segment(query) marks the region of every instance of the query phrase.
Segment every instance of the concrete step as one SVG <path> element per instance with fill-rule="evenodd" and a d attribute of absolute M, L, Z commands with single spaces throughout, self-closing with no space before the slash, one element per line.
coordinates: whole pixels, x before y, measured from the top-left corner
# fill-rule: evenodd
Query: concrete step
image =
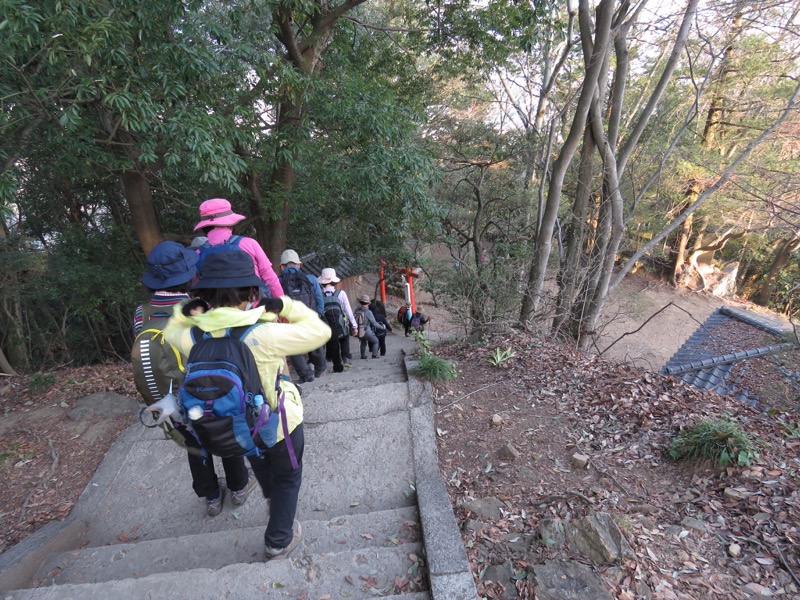
<path fill-rule="evenodd" d="M 426 578 L 417 575 L 425 567 L 418 555 L 418 544 L 412 543 L 389 548 L 383 547 L 352 550 L 330 554 L 301 554 L 282 560 L 233 564 L 217 569 L 196 569 L 183 572 L 169 572 L 96 583 L 58 585 L 3 592 L 3 600 L 107 600 L 111 598 L 130 600 L 153 600 L 159 598 L 190 598 L 194 600 L 217 600 L 221 598 L 235 598 L 239 600 L 262 600 L 266 598 L 373 598 L 377 596 L 408 600 L 420 600 L 429 598 L 427 590 L 411 587 L 417 582 L 427 585 Z"/>
<path fill-rule="evenodd" d="M 365 388 L 344 390 L 328 388 L 318 388 L 304 398 L 304 423 L 309 424 L 318 424 L 346 420 L 372 418 L 380 417 L 386 414 L 407 409 L 409 400 L 407 381 L 393 383 L 381 383 Z"/>
<path fill-rule="evenodd" d="M 263 538 L 264 526 L 198 534 L 134 543 L 126 543 L 82 549 L 50 555 L 43 563 L 34 577 L 34 585 L 93 583 L 202 568 L 217 569 L 236 563 L 263 562 Z M 392 547 L 421 541 L 417 513 L 415 507 L 338 517 L 329 521 L 303 520 L 303 544 L 294 552 L 296 556 L 333 553 L 352 550 L 382 547 Z"/>
<path fill-rule="evenodd" d="M 409 440 L 411 433 L 408 412 L 395 412 L 376 418 L 346 419 L 347 413 L 341 412 L 344 420 L 320 424 L 306 423 L 307 453 L 304 458 L 304 480 L 308 482 L 301 491 L 301 506 L 324 512 L 325 519 L 338 515 L 389 509 L 414 504 L 416 500 L 413 487 L 414 469 L 412 450 Z"/>
<path fill-rule="evenodd" d="M 184 451 L 155 432 L 142 428 L 142 432 L 124 447 L 118 448 L 119 458 L 114 465 L 100 471 L 90 485 L 93 500 L 76 506 L 76 516 L 89 524 L 86 538 L 91 546 L 176 537 L 191 531 L 195 533 L 209 533 L 244 527 L 257 527 L 266 523 L 266 502 L 256 489 L 245 506 L 233 510 L 227 502 L 221 515 L 213 518 L 205 516 L 205 500 L 195 497 Z M 407 413 L 396 412 L 373 418 L 350 418 L 345 410 L 342 414 L 343 421 L 323 424 L 307 423 L 303 481 L 297 513 L 301 519 L 329 519 L 336 516 L 399 508 L 415 504 L 415 498 L 410 482 L 414 480 L 413 461 L 409 442 L 410 426 Z M 224 473 L 218 459 L 215 470 L 221 477 Z M 309 404 L 314 404 L 313 395 L 309 394 Z"/>

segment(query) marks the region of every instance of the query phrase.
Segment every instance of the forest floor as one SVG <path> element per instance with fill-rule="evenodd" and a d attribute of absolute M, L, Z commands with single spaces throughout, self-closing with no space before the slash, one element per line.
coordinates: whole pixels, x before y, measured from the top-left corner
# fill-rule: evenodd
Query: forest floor
<path fill-rule="evenodd" d="M 786 374 L 800 374 L 800 352 L 759 359 L 757 382 L 762 412 L 711 392 L 703 392 L 656 373 L 693 331 L 723 302 L 717 298 L 682 292 L 640 276 L 628 280 L 615 296 L 596 348 L 603 356 L 585 354 L 543 335 L 512 333 L 491 337 L 478 344 L 454 342 L 436 346 L 436 353 L 457 363 L 458 378 L 435 386 L 434 410 L 440 463 L 481 598 L 535 598 L 531 566 L 562 558 L 590 565 L 614 599 L 738 599 L 767 596 L 800 599 L 800 389 L 797 378 Z M 683 427 L 723 417 L 734 419 L 758 443 L 759 455 L 750 466 L 725 468 L 674 461 L 668 454 L 673 437 Z M 609 513 L 634 552 L 612 564 L 595 564 L 568 544 L 553 544 L 547 536 L 553 521 L 568 525 L 596 512 Z M 719 342 L 722 349 L 764 345 L 762 332 L 736 329 Z M 778 325 L 786 325 L 779 317 L 752 306 L 745 306 Z M 496 367 L 489 359 L 498 350 L 512 356 Z"/>
<path fill-rule="evenodd" d="M 770 386 L 772 396 L 763 399 L 774 412 L 757 412 L 716 394 L 699 392 L 654 373 L 721 301 L 696 294 L 677 294 L 672 289 L 638 277 L 621 286 L 597 350 L 642 326 L 639 332 L 621 338 L 601 357 L 585 354 L 541 336 L 515 333 L 492 337 L 475 346 L 453 341 L 437 346 L 436 353 L 456 361 L 459 378 L 435 387 L 435 413 L 440 462 L 481 595 L 488 598 L 534 598 L 528 573 L 533 564 L 562 556 L 589 562 L 566 548 L 543 545 L 539 527 L 546 516 L 568 523 L 597 510 L 613 515 L 634 553 L 615 565 L 592 565 L 613 598 L 692 599 L 703 597 L 734 599 L 768 595 L 800 599 L 800 461 L 800 413 L 793 383 Z M 0 379 L 0 476 L 7 483 L 0 490 L 0 552 L 46 523 L 66 517 L 118 433 L 132 422 L 132 418 L 90 414 L 74 421 L 67 416 L 79 398 L 104 390 L 136 398 L 128 364 L 114 363 L 90 368 L 60 368 L 44 374 Z M 682 426 L 721 416 L 736 418 L 759 442 L 760 455 L 750 467 L 721 469 L 674 462 L 667 454 L 673 434 Z M 422 300 L 422 310 L 432 317 L 431 329 L 456 335 L 457 331 L 447 314 Z M 488 498 L 502 502 L 501 517 L 478 516 L 469 507 L 474 500 Z M 515 355 L 496 367 L 488 360 L 494 349 L 509 350 Z M 589 458 L 586 466 L 578 469 L 572 457 L 579 453 Z M 783 361 L 793 370 L 800 371 L 795 357 Z M 388 302 L 387 314 L 397 310 Z"/>

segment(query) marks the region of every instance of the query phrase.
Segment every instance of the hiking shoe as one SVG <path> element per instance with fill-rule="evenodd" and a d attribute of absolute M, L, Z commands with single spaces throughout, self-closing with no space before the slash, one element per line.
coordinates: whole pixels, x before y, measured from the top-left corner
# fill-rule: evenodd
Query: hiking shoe
<path fill-rule="evenodd" d="M 213 517 L 219 515 L 222 510 L 225 496 L 227 492 L 227 488 L 225 486 L 224 480 L 219 480 L 219 494 L 217 498 L 213 499 L 206 498 L 206 509 L 207 515 Z"/>
<path fill-rule="evenodd" d="M 361 358 L 362 359 L 366 360 L 367 358 L 367 356 L 366 355 L 362 355 Z"/>
<path fill-rule="evenodd" d="M 275 548 L 265 545 L 265 559 L 266 561 L 286 558 L 290 553 L 296 549 L 300 542 L 302 537 L 302 527 L 299 521 L 295 519 L 293 525 L 293 537 L 289 545 L 284 548 Z"/>
<path fill-rule="evenodd" d="M 231 501 L 234 507 L 242 506 L 246 501 L 249 495 L 256 486 L 257 482 L 256 478 L 252 475 L 250 475 L 247 484 L 241 490 L 235 491 L 231 490 Z"/>

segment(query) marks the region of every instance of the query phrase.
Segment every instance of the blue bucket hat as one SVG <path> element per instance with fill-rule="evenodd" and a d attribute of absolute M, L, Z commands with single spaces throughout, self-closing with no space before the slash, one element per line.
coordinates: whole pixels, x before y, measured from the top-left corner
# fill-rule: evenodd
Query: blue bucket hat
<path fill-rule="evenodd" d="M 147 260 L 147 270 L 141 278 L 142 283 L 150 289 L 159 290 L 174 287 L 190 281 L 195 277 L 197 271 L 195 266 L 199 258 L 198 254 L 194 251 L 186 248 L 177 242 L 165 241 L 156 245 L 151 251 Z"/>
<path fill-rule="evenodd" d="M 236 248 L 231 248 L 207 254 L 204 260 L 199 282 L 192 289 L 207 289 L 257 287 L 262 284 L 261 278 L 256 275 L 253 259 L 248 253 Z"/>

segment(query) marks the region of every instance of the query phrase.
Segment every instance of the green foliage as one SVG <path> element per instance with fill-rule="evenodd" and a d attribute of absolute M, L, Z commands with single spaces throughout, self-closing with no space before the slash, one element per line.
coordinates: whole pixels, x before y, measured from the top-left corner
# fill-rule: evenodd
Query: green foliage
<path fill-rule="evenodd" d="M 759 457 L 758 447 L 748 433 L 744 431 L 739 423 L 727 418 L 712 420 L 704 420 L 692 427 L 681 430 L 673 439 L 669 452 L 672 457 L 677 460 L 708 461 L 724 466 L 731 465 L 748 466 Z"/>
<path fill-rule="evenodd" d="M 4 286 L 0 284 L 0 302 L 18 317 L 12 322 L 0 316 L 0 330 L 14 335 L 0 339 L 5 344 L 24 347 L 31 370 L 38 370 L 51 366 L 70 362 L 85 364 L 106 360 L 109 355 L 127 357 L 132 341 L 132 318 L 140 286 L 139 275 L 142 271 L 142 259 L 133 251 L 129 233 L 101 220 L 100 225 L 106 228 L 89 233 L 77 227 L 66 228 L 62 234 L 49 242 L 48 247 L 22 246 L 0 250 Z M 16 367 L 25 368 L 18 360 Z"/>
<path fill-rule="evenodd" d="M 516 354 L 511 347 L 504 349 L 504 350 L 497 347 L 491 353 L 488 362 L 493 366 L 500 368 L 508 368 L 508 362 L 512 358 L 516 356 Z"/>
<path fill-rule="evenodd" d="M 432 352 L 429 341 L 425 339 L 423 334 L 414 331 L 413 336 L 420 348 L 420 353 L 416 365 L 409 370 L 410 374 L 432 382 L 445 381 L 457 378 L 457 369 L 454 363 L 450 361 L 437 356 Z"/>
<path fill-rule="evenodd" d="M 410 374 L 432 382 L 444 381 L 455 379 L 457 375 L 457 371 L 455 366 L 452 362 L 437 356 L 432 353 L 423 353 L 419 358 L 416 365 L 410 369 Z"/>
<path fill-rule="evenodd" d="M 37 395 L 45 393 L 48 390 L 55 384 L 57 379 L 55 375 L 51 373 L 45 373 L 37 372 L 31 377 L 28 388 L 31 395 Z"/>

